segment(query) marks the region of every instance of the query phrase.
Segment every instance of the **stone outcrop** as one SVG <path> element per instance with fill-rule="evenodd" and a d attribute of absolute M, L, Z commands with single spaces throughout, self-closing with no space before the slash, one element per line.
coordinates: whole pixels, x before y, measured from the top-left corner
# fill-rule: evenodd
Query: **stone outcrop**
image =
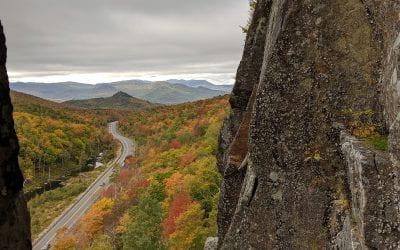
<path fill-rule="evenodd" d="M 8 78 L 6 70 L 6 55 L 7 51 L 5 43 L 5 38 L 2 26 L 0 22 L 0 249 L 19 249 L 17 250 L 31 249 L 30 224 L 30 219 L 25 200 L 22 192 L 23 184 L 23 177 L 18 164 L 18 155 L 19 149 L 17 137 L 14 128 L 14 124 L 12 114 L 12 106 L 9 93 L 10 91 Z"/>
<path fill-rule="evenodd" d="M 366 147 L 364 142 L 342 131 L 340 143 L 345 161 L 346 171 L 346 177 L 348 185 L 350 201 L 349 200 L 350 209 L 345 213 L 342 230 L 334 239 L 337 249 L 364 249 L 368 248 L 377 249 L 396 249 L 399 245 L 400 234 L 399 230 L 400 222 L 399 184 L 393 177 L 393 166 L 390 161 L 389 154 Z M 344 245 L 349 245 L 346 247 L 339 247 Z M 342 224 L 339 220 L 338 224 Z"/>
<path fill-rule="evenodd" d="M 218 220 L 218 243 L 220 249 L 364 249 L 368 248 L 395 249 L 400 246 L 398 192 L 400 148 L 399 83 L 397 76 L 400 37 L 399 12 L 400 0 L 306 0 L 302 1 L 286 0 L 258 0 L 253 15 L 235 85 L 230 101 L 232 110 L 221 131 L 218 159 L 218 166 L 224 178 L 221 189 Z M 372 126 L 363 127 L 363 123 L 374 124 L 375 133 L 389 136 L 389 152 L 379 152 L 368 147 L 365 141 L 354 138 L 350 134 L 359 134 Z"/>
<path fill-rule="evenodd" d="M 216 237 L 208 237 L 206 241 L 204 246 L 204 250 L 213 250 L 217 249 L 218 245 L 218 238 Z"/>

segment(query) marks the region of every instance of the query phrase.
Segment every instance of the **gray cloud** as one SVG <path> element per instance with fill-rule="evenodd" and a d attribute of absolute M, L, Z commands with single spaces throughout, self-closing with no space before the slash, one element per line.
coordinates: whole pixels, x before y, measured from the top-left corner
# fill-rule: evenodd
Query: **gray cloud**
<path fill-rule="evenodd" d="M 138 0 L 0 0 L 0 17 L 5 28 L 9 53 L 8 69 L 13 74 L 40 76 L 62 74 L 111 73 L 148 74 L 212 74 L 233 75 L 239 62 L 244 41 L 244 37 L 239 26 L 245 24 L 248 16 L 248 0 L 160 0 L 156 1 Z"/>

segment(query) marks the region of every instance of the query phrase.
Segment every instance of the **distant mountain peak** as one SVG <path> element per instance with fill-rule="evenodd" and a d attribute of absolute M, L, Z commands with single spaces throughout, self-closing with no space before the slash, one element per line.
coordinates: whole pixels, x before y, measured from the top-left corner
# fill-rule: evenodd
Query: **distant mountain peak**
<path fill-rule="evenodd" d="M 125 92 L 121 91 L 119 91 L 116 93 L 111 97 L 118 98 L 133 98 L 133 97 Z"/>
<path fill-rule="evenodd" d="M 123 91 L 119 91 L 110 97 L 105 97 L 86 99 L 76 100 L 72 100 L 64 102 L 65 104 L 76 108 L 93 109 L 108 109 L 131 110 L 139 110 L 153 107 L 158 105 L 132 96 Z"/>

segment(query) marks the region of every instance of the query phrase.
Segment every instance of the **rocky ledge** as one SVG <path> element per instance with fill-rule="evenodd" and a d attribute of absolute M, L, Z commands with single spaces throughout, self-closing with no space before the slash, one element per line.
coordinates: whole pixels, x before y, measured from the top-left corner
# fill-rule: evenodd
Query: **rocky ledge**
<path fill-rule="evenodd" d="M 368 248 L 381 249 L 398 249 L 400 246 L 399 238 L 400 232 L 400 219 L 398 211 L 400 211 L 399 194 L 400 188 L 396 171 L 392 167 L 389 153 L 373 149 L 364 141 L 351 136 L 348 133 L 341 131 L 341 148 L 346 164 L 346 174 L 347 186 L 349 189 L 349 209 L 345 214 L 343 221 L 343 229 L 337 236 L 334 244 L 339 249 L 364 249 Z"/>

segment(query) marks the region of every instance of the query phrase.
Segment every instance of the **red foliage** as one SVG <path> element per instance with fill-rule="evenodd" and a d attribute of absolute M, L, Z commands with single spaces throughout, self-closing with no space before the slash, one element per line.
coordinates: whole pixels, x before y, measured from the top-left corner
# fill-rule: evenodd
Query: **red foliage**
<path fill-rule="evenodd" d="M 188 209 L 193 201 L 192 200 L 190 196 L 187 192 L 180 192 L 175 195 L 169 207 L 169 209 L 168 214 L 163 223 L 163 235 L 165 238 L 169 238 L 172 233 L 176 230 L 176 226 L 175 222 L 178 217 Z"/>
<path fill-rule="evenodd" d="M 177 140 L 175 139 L 171 141 L 170 146 L 171 148 L 176 149 L 180 148 L 182 146 L 180 142 Z"/>
<path fill-rule="evenodd" d="M 120 172 L 118 177 L 118 181 L 121 186 L 124 187 L 128 184 L 133 175 L 133 170 L 129 168 L 122 168 Z"/>
<path fill-rule="evenodd" d="M 151 182 L 145 179 L 138 181 L 135 186 L 137 188 L 144 188 L 149 186 L 150 183 Z"/>
<path fill-rule="evenodd" d="M 101 196 L 104 198 L 114 198 L 116 194 L 116 190 L 114 186 L 115 185 L 112 185 L 108 187 L 103 190 Z"/>

